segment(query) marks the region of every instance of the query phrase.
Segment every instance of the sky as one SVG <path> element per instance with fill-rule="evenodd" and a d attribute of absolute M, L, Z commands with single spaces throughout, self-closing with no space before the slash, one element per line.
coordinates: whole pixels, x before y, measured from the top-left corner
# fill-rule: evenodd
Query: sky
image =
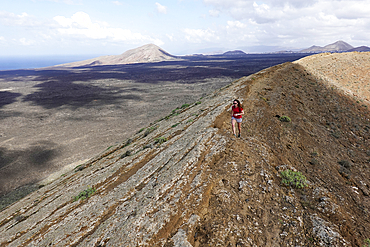
<path fill-rule="evenodd" d="M 342 40 L 355 47 L 365 45 L 370 47 L 370 0 L 265 0 L 261 1 L 239 0 L 112 0 L 2 0 L 0 7 L 0 56 L 73 55 L 119 55 L 126 51 L 152 42 L 173 55 L 184 55 L 198 53 L 218 53 L 233 50 L 242 50 L 246 52 L 262 52 L 303 49 L 313 45 L 324 46 Z"/>

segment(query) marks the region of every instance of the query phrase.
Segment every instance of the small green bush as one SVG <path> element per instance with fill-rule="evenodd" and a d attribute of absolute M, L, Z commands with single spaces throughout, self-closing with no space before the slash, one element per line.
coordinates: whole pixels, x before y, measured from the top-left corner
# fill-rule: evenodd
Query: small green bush
<path fill-rule="evenodd" d="M 366 243 L 362 246 L 365 247 L 370 247 L 370 239 L 368 238 L 364 240 L 364 243 Z"/>
<path fill-rule="evenodd" d="M 145 137 L 158 128 L 158 126 L 154 126 L 147 128 L 145 132 L 144 133 L 144 137 Z"/>
<path fill-rule="evenodd" d="M 291 121 L 290 117 L 286 116 L 282 116 L 278 119 L 282 122 L 291 122 Z"/>
<path fill-rule="evenodd" d="M 171 126 L 173 128 L 179 125 L 181 123 L 177 123 Z"/>
<path fill-rule="evenodd" d="M 79 195 L 74 197 L 74 201 L 77 201 L 81 199 L 82 200 L 86 199 L 92 196 L 96 191 L 96 189 L 91 187 L 87 187 L 89 188 L 79 193 Z"/>
<path fill-rule="evenodd" d="M 260 99 L 265 100 L 263 101 L 268 102 L 268 99 L 264 97 L 261 96 Z"/>
<path fill-rule="evenodd" d="M 181 106 L 181 110 L 182 109 L 186 108 L 190 106 L 189 104 L 184 104 Z"/>
<path fill-rule="evenodd" d="M 290 186 L 298 188 L 303 188 L 307 186 L 307 180 L 305 176 L 300 172 L 295 172 L 291 170 L 287 169 L 287 170 L 281 172 L 282 179 L 282 183 L 287 186 Z"/>
<path fill-rule="evenodd" d="M 167 141 L 168 139 L 165 137 L 159 137 L 155 139 L 155 144 L 161 144 Z"/>

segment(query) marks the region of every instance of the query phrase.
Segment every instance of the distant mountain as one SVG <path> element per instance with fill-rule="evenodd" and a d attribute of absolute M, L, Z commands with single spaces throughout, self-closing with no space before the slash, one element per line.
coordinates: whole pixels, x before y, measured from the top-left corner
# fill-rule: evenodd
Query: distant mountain
<path fill-rule="evenodd" d="M 159 47 L 153 44 L 149 44 L 133 49 L 127 51 L 120 55 L 115 55 L 103 56 L 87 60 L 76 62 L 58 65 L 56 66 L 67 67 L 89 66 L 106 65 L 130 64 L 135 63 L 158 62 L 172 60 L 179 60 L 181 59 L 170 54 Z"/>
<path fill-rule="evenodd" d="M 366 46 L 359 46 L 361 47 L 357 47 L 350 50 L 347 51 L 349 52 L 353 52 L 355 51 L 360 52 L 370 52 L 370 47 Z"/>
<path fill-rule="evenodd" d="M 350 50 L 354 48 L 354 47 L 343 41 L 336 41 L 338 42 L 324 46 L 325 47 L 315 46 L 315 45 L 309 48 L 301 50 L 300 52 L 303 53 L 311 53 L 330 52 L 341 52 Z"/>
<path fill-rule="evenodd" d="M 247 55 L 246 53 L 240 50 L 236 50 L 232 51 L 228 51 L 222 54 L 225 56 L 243 56 Z"/>

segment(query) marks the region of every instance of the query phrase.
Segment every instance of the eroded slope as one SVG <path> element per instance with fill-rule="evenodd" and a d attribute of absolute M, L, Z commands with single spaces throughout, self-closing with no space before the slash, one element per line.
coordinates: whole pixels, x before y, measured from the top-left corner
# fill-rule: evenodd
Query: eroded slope
<path fill-rule="evenodd" d="M 368 215 L 370 209 L 369 186 L 369 150 L 370 116 L 369 109 L 299 64 L 285 63 L 241 79 L 182 109 L 175 109 L 171 114 L 117 146 L 110 149 L 3 211 L 0 215 L 0 243 L 4 246 L 253 246 L 360 246 L 369 236 L 370 221 Z M 242 126 L 242 138 L 234 138 L 230 130 L 229 109 L 234 98 L 241 98 L 246 112 Z M 280 172 L 289 169 L 302 172 L 309 182 L 305 189 L 282 186 Z M 75 197 L 84 190 L 93 192 L 91 196 L 83 200 Z M 289 116 L 292 122 L 281 122 L 277 116 Z"/>

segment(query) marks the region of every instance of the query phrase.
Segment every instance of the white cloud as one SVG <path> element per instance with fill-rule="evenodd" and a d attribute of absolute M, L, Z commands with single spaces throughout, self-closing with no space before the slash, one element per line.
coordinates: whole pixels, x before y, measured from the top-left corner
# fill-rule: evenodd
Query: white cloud
<path fill-rule="evenodd" d="M 228 29 L 233 28 L 246 28 L 247 26 L 246 24 L 239 21 L 227 21 L 227 27 Z"/>
<path fill-rule="evenodd" d="M 213 17 L 219 17 L 220 13 L 220 11 L 219 10 L 211 9 L 213 10 L 209 10 L 209 15 Z"/>
<path fill-rule="evenodd" d="M 80 5 L 82 4 L 82 0 L 47 0 L 47 1 L 59 3 L 64 3 L 70 5 Z M 35 1 L 36 1 L 36 0 L 32 0 Z M 38 0 L 39 1 L 41 0 Z"/>
<path fill-rule="evenodd" d="M 310 15 L 314 16 L 321 12 L 327 15 L 334 15 L 339 18 L 346 18 L 350 19 L 367 18 L 370 16 L 370 2 L 367 0 L 356 0 L 352 1 L 348 0 L 314 0 L 310 1 L 292 0 L 264 0 L 262 3 L 254 0 L 235 0 L 231 1 L 227 0 L 202 0 L 205 4 L 213 6 L 214 9 L 228 14 L 237 20 L 246 20 L 250 19 L 258 23 L 262 23 L 293 19 L 293 17 L 298 18 L 301 16 Z"/>
<path fill-rule="evenodd" d="M 175 41 L 174 35 L 172 34 L 166 34 L 166 36 L 171 42 L 174 41 Z"/>
<path fill-rule="evenodd" d="M 0 36 L 0 41 L 5 41 L 5 38 L 2 36 Z"/>
<path fill-rule="evenodd" d="M 56 21 L 63 27 L 85 28 L 93 28 L 93 24 L 88 14 L 87 14 L 83 12 L 76 12 L 71 18 L 67 18 L 63 16 L 57 16 L 53 18 Z"/>
<path fill-rule="evenodd" d="M 155 3 L 157 8 L 158 13 L 167 14 L 167 7 L 160 4 L 160 3 L 157 2 Z"/>
<path fill-rule="evenodd" d="M 184 29 L 185 36 L 188 41 L 192 43 L 201 43 L 205 41 L 206 42 L 210 42 L 218 40 L 219 38 L 213 30 L 209 29 L 203 30 L 205 29 L 191 29 L 188 28 Z"/>
<path fill-rule="evenodd" d="M 138 41 L 142 41 L 151 42 L 157 44 L 164 44 L 161 40 L 151 38 L 151 37 L 137 33 L 135 33 L 128 29 L 108 27 L 110 26 L 108 24 L 104 23 L 93 22 L 88 14 L 83 12 L 76 12 L 73 16 L 69 18 L 62 16 L 57 16 L 53 18 L 60 26 L 58 30 L 60 34 L 65 35 L 76 37 L 83 37 L 93 39 L 104 39 L 114 41 L 129 41 L 133 42 Z"/>
<path fill-rule="evenodd" d="M 33 26 L 40 25 L 41 23 L 36 21 L 35 18 L 30 16 L 26 13 L 25 12 L 19 15 L 12 13 L 1 11 L 0 12 L 0 23 L 1 23 L 6 26 Z"/>
<path fill-rule="evenodd" d="M 34 44 L 35 42 L 33 40 L 25 39 L 27 38 L 23 38 L 19 39 L 19 42 L 24 46 L 29 46 Z"/>
<path fill-rule="evenodd" d="M 249 40 L 248 36 L 253 37 L 255 45 L 262 44 L 296 46 L 300 47 L 313 44 L 320 45 L 324 45 L 339 40 L 343 40 L 351 44 L 351 40 L 364 41 L 370 36 L 363 33 L 369 33 L 370 25 L 370 1 L 366 0 L 315 0 L 311 1 L 291 0 L 266 0 L 262 1 L 248 0 L 202 0 L 205 4 L 218 11 L 229 16 L 232 20 L 225 25 L 226 33 L 229 40 L 238 41 Z M 217 29 L 217 36 L 224 37 L 221 31 Z M 368 41 L 363 45 L 369 45 Z M 248 43 L 246 46 L 254 44 Z"/>
<path fill-rule="evenodd" d="M 117 1 L 112 1 L 112 3 L 118 6 L 124 5 L 120 2 L 118 1 Z"/>

